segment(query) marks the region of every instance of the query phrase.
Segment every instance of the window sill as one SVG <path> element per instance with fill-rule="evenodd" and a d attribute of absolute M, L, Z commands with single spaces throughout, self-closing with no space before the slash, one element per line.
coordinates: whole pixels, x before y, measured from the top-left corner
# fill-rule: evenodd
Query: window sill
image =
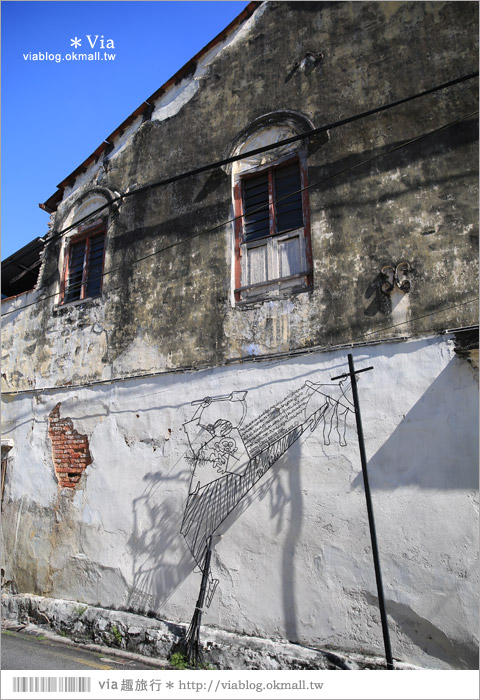
<path fill-rule="evenodd" d="M 301 293 L 311 292 L 315 289 L 313 285 L 307 286 L 299 286 L 278 290 L 276 289 L 266 292 L 259 293 L 258 296 L 251 296 L 247 299 L 240 300 L 235 302 L 235 308 L 244 309 L 253 307 L 265 302 L 280 300 L 288 298 L 295 295 L 295 296 Z"/>
<path fill-rule="evenodd" d="M 101 295 L 93 297 L 86 297 L 86 298 L 69 302 L 61 302 L 56 305 L 55 308 L 56 311 L 60 311 L 63 309 L 68 309 L 77 307 L 81 306 L 85 304 L 89 304 L 94 301 L 101 300 Z"/>
<path fill-rule="evenodd" d="M 312 275 L 312 270 L 308 270 L 285 277 L 281 277 L 268 280 L 264 282 L 260 282 L 236 288 L 234 291 L 236 293 L 251 290 L 255 288 L 266 287 L 268 286 L 272 290 L 277 288 L 281 285 L 292 281 L 298 279 L 308 277 Z"/>

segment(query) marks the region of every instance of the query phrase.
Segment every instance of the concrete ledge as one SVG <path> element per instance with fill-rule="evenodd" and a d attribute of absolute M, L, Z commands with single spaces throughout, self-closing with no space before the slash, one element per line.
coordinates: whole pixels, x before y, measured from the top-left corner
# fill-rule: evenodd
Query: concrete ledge
<path fill-rule="evenodd" d="M 14 621 L 6 620 L 2 620 L 2 630 L 16 632 L 46 639 L 52 641 L 98 653 L 105 656 L 119 658 L 140 663 L 147 664 L 155 668 L 167 669 L 172 669 L 172 667 L 166 659 L 161 659 L 150 657 L 146 657 L 138 653 L 125 651 L 117 648 L 107 647 L 103 645 L 79 642 L 63 635 L 60 635 L 42 626 L 31 623 L 25 624 L 20 624 Z"/>
<path fill-rule="evenodd" d="M 176 650 L 182 641 L 187 626 L 125 612 L 94 607 L 73 601 L 46 598 L 29 594 L 6 594 L 2 595 L 2 618 L 7 628 L 13 625 L 25 626 L 24 632 L 54 632 L 64 641 L 69 640 L 93 650 L 108 647 L 111 654 L 148 657 L 148 662 L 160 667 L 167 667 L 170 654 Z M 383 658 L 348 652 L 313 649 L 283 641 L 243 636 L 205 626 L 202 630 L 201 640 L 206 664 L 212 668 L 228 670 L 314 670 L 319 669 L 332 670 L 385 669 L 385 662 Z M 396 661 L 395 666 L 399 669 L 411 669 L 416 667 Z"/>

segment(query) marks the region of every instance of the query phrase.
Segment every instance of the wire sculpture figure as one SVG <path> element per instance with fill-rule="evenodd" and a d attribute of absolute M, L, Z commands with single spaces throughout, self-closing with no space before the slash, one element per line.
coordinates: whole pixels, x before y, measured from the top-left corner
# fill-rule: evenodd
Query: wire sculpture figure
<path fill-rule="evenodd" d="M 199 638 L 201 619 L 204 605 L 209 608 L 218 584 L 218 579 L 213 578 L 210 569 L 213 536 L 224 521 L 250 490 L 307 430 L 313 431 L 322 423 L 324 443 L 329 446 L 333 432 L 337 434 L 339 445 L 346 446 L 347 415 L 353 411 L 353 405 L 346 395 L 347 388 L 340 384 L 323 384 L 306 381 L 302 386 L 252 420 L 247 422 L 246 391 L 201 399 L 191 403 L 197 408 L 191 419 L 183 425 L 189 444 L 189 460 L 192 466 L 192 475 L 181 527 L 181 532 L 192 555 L 202 574 L 200 593 L 192 620 L 185 639 L 187 660 L 196 667 L 202 659 Z M 217 417 L 220 410 L 222 417 Z"/>

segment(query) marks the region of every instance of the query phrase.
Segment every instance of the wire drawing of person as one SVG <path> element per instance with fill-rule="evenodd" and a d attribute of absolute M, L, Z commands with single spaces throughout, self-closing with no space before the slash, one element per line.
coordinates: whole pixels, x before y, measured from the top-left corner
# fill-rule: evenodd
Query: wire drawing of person
<path fill-rule="evenodd" d="M 198 405 L 198 409 L 190 421 L 184 424 L 184 429 L 187 435 L 191 454 L 195 466 L 190 485 L 190 494 L 197 493 L 203 487 L 227 473 L 242 475 L 245 471 L 248 460 L 244 444 L 238 429 L 245 419 L 246 413 L 246 406 L 245 399 L 247 392 L 232 392 L 229 396 L 206 397 L 202 400 L 193 402 L 192 405 Z M 214 419 L 218 413 L 217 402 L 229 402 L 226 412 L 229 418 L 220 418 Z"/>

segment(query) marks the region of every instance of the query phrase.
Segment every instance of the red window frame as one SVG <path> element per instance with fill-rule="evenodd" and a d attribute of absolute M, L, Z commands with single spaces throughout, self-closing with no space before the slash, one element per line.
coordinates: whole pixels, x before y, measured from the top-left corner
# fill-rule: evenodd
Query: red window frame
<path fill-rule="evenodd" d="M 103 274 L 104 269 L 105 249 L 106 225 L 102 222 L 89 227 L 83 230 L 72 238 L 69 242 L 66 254 L 61 285 L 61 304 L 78 302 L 91 297 L 87 297 L 86 293 L 88 281 L 88 275 L 90 259 L 90 249 L 92 240 L 103 235 L 104 239 L 101 268 Z M 68 287 L 69 269 L 70 255 L 73 246 L 84 241 L 85 243 L 82 276 L 80 287 L 80 295 L 74 299 L 68 300 L 67 297 L 69 291 Z M 96 297 L 101 295 L 103 285 L 103 281 L 101 278 L 100 283 L 99 293 L 94 296 Z"/>
<path fill-rule="evenodd" d="M 305 255 L 308 273 L 304 277 L 306 287 L 311 287 L 313 283 L 313 260 L 311 243 L 310 220 L 310 215 L 306 158 L 299 155 L 264 165 L 260 166 L 240 175 L 234 186 L 235 245 L 235 267 L 234 272 L 235 290 L 234 294 L 236 303 L 241 301 L 242 282 L 241 278 L 242 272 L 241 268 L 242 246 L 245 242 L 244 227 L 244 214 L 243 183 L 248 180 L 264 173 L 268 172 L 269 214 L 269 233 L 265 238 L 283 235 L 289 230 L 275 231 L 276 216 L 273 175 L 274 171 L 295 163 L 299 163 L 302 201 L 304 238 L 305 244 Z M 270 281 L 266 280 L 266 287 Z"/>

